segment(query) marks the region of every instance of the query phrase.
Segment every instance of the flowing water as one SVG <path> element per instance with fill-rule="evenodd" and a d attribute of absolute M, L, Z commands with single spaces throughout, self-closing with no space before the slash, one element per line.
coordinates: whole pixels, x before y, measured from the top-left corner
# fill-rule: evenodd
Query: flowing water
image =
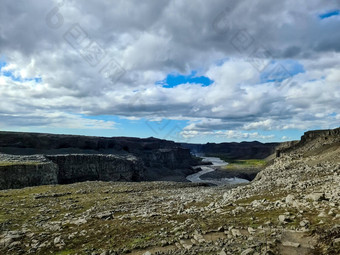
<path fill-rule="evenodd" d="M 187 176 L 186 179 L 192 182 L 197 183 L 208 183 L 218 185 L 225 185 L 230 184 L 228 185 L 246 183 L 250 182 L 248 180 L 235 177 L 233 178 L 225 178 L 215 179 L 203 180 L 199 177 L 207 173 L 214 171 L 216 167 L 225 166 L 229 164 L 218 158 L 214 157 L 203 157 L 203 161 L 206 162 L 210 162 L 213 164 L 211 165 L 203 165 L 197 166 L 198 169 L 198 167 L 202 169 L 202 170 L 194 174 L 190 175 Z"/>

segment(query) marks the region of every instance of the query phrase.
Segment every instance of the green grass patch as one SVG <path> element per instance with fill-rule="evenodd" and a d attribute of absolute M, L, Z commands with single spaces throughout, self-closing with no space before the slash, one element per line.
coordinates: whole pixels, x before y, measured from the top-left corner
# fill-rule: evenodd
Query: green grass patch
<path fill-rule="evenodd" d="M 42 164 L 42 162 L 28 161 L 20 161 L 22 162 L 16 161 L 0 161 L 0 167 L 3 166 L 7 166 L 22 165 L 38 165 Z"/>
<path fill-rule="evenodd" d="M 256 169 L 260 169 L 265 167 L 267 163 L 265 160 L 257 159 L 250 159 L 246 160 L 224 160 L 229 163 L 228 165 L 223 168 L 226 169 L 240 169 L 247 168 Z"/>
<path fill-rule="evenodd" d="M 55 253 L 57 255 L 66 255 L 74 253 L 74 251 L 72 250 L 66 250 L 62 251 Z"/>
<path fill-rule="evenodd" d="M 226 162 L 229 163 L 228 165 L 223 168 L 228 170 L 235 169 L 235 170 L 242 169 L 246 169 L 250 168 L 255 169 L 261 169 L 265 167 L 268 163 L 266 160 L 262 159 L 232 159 L 225 155 L 221 154 L 209 154 L 208 157 L 217 157 Z"/>

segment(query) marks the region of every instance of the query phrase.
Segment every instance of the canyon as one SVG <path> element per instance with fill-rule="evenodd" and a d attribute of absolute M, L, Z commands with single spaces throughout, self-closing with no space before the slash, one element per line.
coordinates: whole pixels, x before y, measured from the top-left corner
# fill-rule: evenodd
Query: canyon
<path fill-rule="evenodd" d="M 175 142 L 152 138 L 143 139 L 120 137 L 111 138 L 31 133 L 0 132 L 0 189 L 15 188 L 52 184 L 64 184 L 82 181 L 143 181 L 166 180 L 185 181 L 186 176 L 195 172 L 192 166 L 197 165 L 200 160 L 192 156 L 189 150 L 182 148 Z"/>
<path fill-rule="evenodd" d="M 33 186 L 55 184 L 66 184 L 83 181 L 174 181 L 187 182 L 186 176 L 201 170 L 195 166 L 200 164 L 201 160 L 193 155 L 198 152 L 198 146 L 206 149 L 200 149 L 199 153 L 219 153 L 225 155 L 226 152 L 233 152 L 234 157 L 245 158 L 261 158 L 269 156 L 273 151 L 275 144 L 263 144 L 258 142 L 206 145 L 195 145 L 181 144 L 170 141 L 155 138 L 105 137 L 93 137 L 85 136 L 11 132 L 0 132 L 0 189 L 21 188 L 28 186 Z"/>
<path fill-rule="evenodd" d="M 238 143 L 234 142 L 228 143 L 215 143 L 199 144 L 181 143 L 181 147 L 190 149 L 193 153 L 198 154 L 212 156 L 216 156 L 216 155 L 231 159 L 263 159 L 267 157 L 275 152 L 275 148 L 280 144 L 278 143 L 263 143 L 256 141 L 251 142 L 242 142 Z"/>
<path fill-rule="evenodd" d="M 116 255 L 120 254 L 141 255 L 198 254 L 210 255 L 217 254 L 222 255 L 231 254 L 252 255 L 287 254 L 292 255 L 325 254 L 338 255 L 340 251 L 340 128 L 331 130 L 307 131 L 299 141 L 282 144 L 277 147 L 271 162 L 263 168 L 251 182 L 234 185 L 211 186 L 204 183 L 158 181 L 146 182 L 104 181 L 96 180 L 59 185 L 45 185 L 21 188 L 0 190 L 0 254 L 71 254 Z M 63 166 L 74 162 L 87 163 L 82 154 L 68 154 L 60 156 L 49 154 L 19 155 L 1 154 L 12 162 L 19 159 L 33 162 L 39 160 L 43 163 Z M 138 158 L 136 154 L 128 156 L 133 160 L 142 160 L 144 156 Z M 100 159 L 101 155 L 97 154 L 105 168 L 108 159 Z M 142 163 L 156 166 L 157 162 L 146 161 Z M 78 170 L 75 164 L 70 174 Z M 147 160 L 154 159 L 148 154 Z M 55 176 L 52 170 L 49 176 Z M 114 155 L 112 160 L 119 160 Z"/>

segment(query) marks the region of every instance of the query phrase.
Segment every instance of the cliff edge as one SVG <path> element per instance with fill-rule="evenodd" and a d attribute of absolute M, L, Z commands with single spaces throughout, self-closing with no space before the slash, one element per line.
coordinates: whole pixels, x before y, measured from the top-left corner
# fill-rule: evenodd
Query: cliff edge
<path fill-rule="evenodd" d="M 182 148 L 175 142 L 153 138 L 140 138 L 118 137 L 90 137 L 86 136 L 9 132 L 0 132 L 0 189 L 19 188 L 30 186 L 53 184 L 64 184 L 85 181 L 153 181 L 162 180 L 185 181 L 186 176 L 196 171 L 191 166 L 197 164 L 198 160 L 191 155 L 189 150 Z"/>

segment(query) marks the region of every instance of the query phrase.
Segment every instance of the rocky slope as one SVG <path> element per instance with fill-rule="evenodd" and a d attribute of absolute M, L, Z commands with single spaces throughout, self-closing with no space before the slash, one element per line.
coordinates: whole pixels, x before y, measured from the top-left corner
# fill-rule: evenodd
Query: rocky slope
<path fill-rule="evenodd" d="M 333 132 L 323 131 L 321 136 L 310 139 L 300 146 L 287 151 L 274 160 L 274 163 L 262 171 L 251 184 L 235 187 L 228 186 L 208 187 L 187 183 L 147 182 L 137 183 L 87 182 L 66 185 L 31 187 L 18 190 L 0 190 L 0 254 L 45 254 L 50 253 L 71 254 L 131 254 L 135 255 L 164 254 L 243 254 L 290 254 L 340 254 L 340 157 L 339 134 Z"/>
<path fill-rule="evenodd" d="M 287 154 L 292 153 L 303 155 L 309 154 L 310 155 L 314 154 L 323 153 L 323 150 L 327 148 L 339 146 L 340 140 L 340 127 L 335 129 L 327 130 L 317 130 L 305 132 L 300 141 L 295 141 L 281 145 L 275 149 L 278 151 L 276 153 L 278 157 L 283 154 Z"/>

